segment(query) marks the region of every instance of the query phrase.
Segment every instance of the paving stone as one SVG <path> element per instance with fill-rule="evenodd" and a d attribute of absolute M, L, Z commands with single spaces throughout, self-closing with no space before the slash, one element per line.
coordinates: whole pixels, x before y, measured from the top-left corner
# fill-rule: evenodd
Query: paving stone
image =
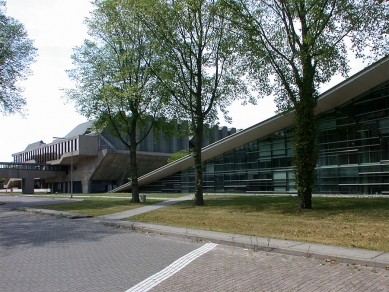
<path fill-rule="evenodd" d="M 155 235 L 148 235 L 132 231 L 114 228 L 95 223 L 91 220 L 85 219 L 76 220 L 16 212 L 0 211 L 0 251 L 1 273 L 0 290 L 9 292 L 18 291 L 39 292 L 50 291 L 125 291 L 146 278 L 156 273 L 170 264 L 180 257 L 201 246 L 201 243 Z"/>
<path fill-rule="evenodd" d="M 9 211 L 10 203 L 0 206 L 0 250 L 1 272 L 0 291 L 125 291 L 163 269 L 182 256 L 202 246 L 203 242 L 198 242 L 201 238 L 215 242 L 225 242 L 233 247 L 220 245 L 195 260 L 180 271 L 153 288 L 152 291 L 389 291 L 389 271 L 384 268 L 389 259 L 387 253 L 297 242 L 258 238 L 236 235 L 143 223 L 96 219 L 71 219 Z M 333 263 L 323 260 L 304 257 L 301 252 L 309 248 L 310 252 L 320 255 L 331 255 L 344 259 L 362 259 L 369 263 L 371 267 L 342 263 Z M 252 246 L 254 241 L 257 245 L 264 244 L 285 254 L 241 248 L 247 246 Z M 42 200 L 33 201 L 24 199 L 14 204 L 21 206 L 42 204 Z M 126 227 L 130 229 L 115 228 L 119 226 Z M 189 240 L 180 238 L 192 238 L 194 242 Z M 157 234 L 169 234 L 169 237 Z"/>
<path fill-rule="evenodd" d="M 389 283 L 389 271 L 382 269 L 375 269 L 370 267 L 328 263 L 324 260 L 319 260 L 297 256 L 285 255 L 255 251 L 219 245 L 218 246 L 151 290 L 150 291 L 256 291 L 364 291 L 388 291 Z"/>

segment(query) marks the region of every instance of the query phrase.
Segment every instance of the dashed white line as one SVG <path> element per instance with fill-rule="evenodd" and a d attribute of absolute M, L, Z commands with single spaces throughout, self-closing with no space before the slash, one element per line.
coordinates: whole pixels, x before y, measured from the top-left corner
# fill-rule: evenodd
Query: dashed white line
<path fill-rule="evenodd" d="M 174 262 L 164 269 L 141 282 L 126 291 L 127 292 L 143 292 L 148 291 L 160 283 L 173 275 L 182 269 L 187 265 L 202 255 L 213 249 L 218 244 L 212 243 L 207 243 L 199 248 L 185 255 Z"/>

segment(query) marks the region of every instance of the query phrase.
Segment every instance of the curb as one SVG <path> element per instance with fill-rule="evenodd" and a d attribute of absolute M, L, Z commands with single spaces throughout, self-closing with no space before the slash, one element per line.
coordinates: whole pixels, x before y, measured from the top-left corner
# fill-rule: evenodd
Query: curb
<path fill-rule="evenodd" d="M 304 242 L 292 242 L 295 244 L 287 248 L 269 244 L 274 239 L 270 239 L 258 237 L 252 237 L 236 234 L 234 240 L 222 239 L 217 237 L 218 232 L 205 231 L 210 235 L 203 235 L 197 229 L 198 234 L 194 234 L 193 229 L 174 227 L 174 229 L 181 229 L 181 232 L 166 230 L 163 225 L 152 225 L 156 228 L 145 226 L 144 223 L 130 221 L 126 222 L 120 221 L 107 221 L 103 220 L 98 222 L 111 227 L 133 230 L 139 232 L 156 234 L 198 241 L 211 242 L 223 245 L 248 249 L 251 249 L 255 251 L 261 251 L 296 256 L 302 256 L 308 258 L 312 258 L 320 260 L 324 260 L 333 264 L 338 263 L 343 263 L 349 265 L 354 265 L 365 266 L 389 270 L 389 262 L 365 258 L 344 256 L 318 252 L 309 250 L 310 246 L 314 246 L 317 244 L 311 244 Z M 308 249 L 305 251 L 299 250 L 294 247 L 308 244 Z M 382 251 L 380 255 L 385 254 Z M 267 241 L 267 245 L 263 243 Z M 171 226 L 167 226 L 166 227 L 171 228 Z M 256 239 L 254 243 L 252 242 Z"/>
<path fill-rule="evenodd" d="M 196 241 L 212 242 L 217 244 L 254 250 L 296 256 L 301 256 L 320 260 L 324 260 L 332 264 L 339 263 L 343 263 L 349 265 L 354 265 L 365 266 L 389 270 L 389 253 L 361 249 L 361 253 L 374 255 L 370 257 L 346 256 L 328 252 L 311 251 L 310 249 L 319 249 L 321 246 L 327 248 L 332 246 L 295 241 L 274 239 L 236 234 L 230 234 L 221 232 L 191 229 L 181 227 L 169 226 L 139 222 L 134 221 L 108 220 L 101 218 L 94 218 L 94 222 L 107 226 L 135 231 L 145 233 L 157 234 Z M 76 219 L 93 218 L 93 216 L 68 212 L 63 212 L 45 209 L 21 208 L 15 208 L 13 210 L 36 214 L 54 216 L 60 218 Z M 377 259 L 380 255 L 384 257 L 384 261 Z M 335 248 L 348 250 L 347 248 L 335 246 Z M 354 251 L 357 249 L 349 249 Z"/>

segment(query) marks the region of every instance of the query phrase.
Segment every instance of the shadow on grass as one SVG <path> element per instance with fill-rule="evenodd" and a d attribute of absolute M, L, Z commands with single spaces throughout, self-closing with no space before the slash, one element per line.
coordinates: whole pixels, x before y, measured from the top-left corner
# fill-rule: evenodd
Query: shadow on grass
<path fill-rule="evenodd" d="M 85 199 L 81 201 L 77 202 L 73 202 L 56 204 L 47 205 L 35 206 L 35 208 L 50 209 L 54 209 L 60 211 L 65 211 L 70 209 L 75 210 L 80 210 L 85 208 L 86 207 L 89 209 L 98 209 L 104 207 L 112 207 L 120 205 L 128 205 L 132 204 L 129 199 L 108 200 L 100 199 L 92 198 L 94 199 Z"/>
<path fill-rule="evenodd" d="M 245 213 L 258 212 L 266 211 L 267 212 L 277 213 L 281 215 L 295 216 L 320 217 L 331 215 L 345 214 L 360 214 L 361 217 L 368 217 L 372 219 L 380 219 L 389 217 L 389 198 L 351 198 L 329 197 L 312 197 L 313 207 L 311 210 L 299 210 L 297 206 L 298 201 L 297 197 L 287 196 L 231 196 L 228 198 L 205 198 L 205 208 L 210 208 L 214 207 L 239 210 Z M 193 201 L 185 201 L 176 206 L 180 208 L 191 208 L 195 207 Z"/>

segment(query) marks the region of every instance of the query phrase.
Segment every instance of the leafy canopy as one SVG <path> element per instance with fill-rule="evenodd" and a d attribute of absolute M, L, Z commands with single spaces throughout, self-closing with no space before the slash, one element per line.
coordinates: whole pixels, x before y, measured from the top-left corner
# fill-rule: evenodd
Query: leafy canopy
<path fill-rule="evenodd" d="M 269 90 L 273 92 L 280 112 L 294 111 L 294 129 L 293 146 L 294 152 L 293 163 L 300 208 L 311 208 L 312 191 L 315 184 L 316 175 L 315 171 L 318 155 L 317 143 L 316 108 L 320 85 L 329 81 L 337 72 L 345 76 L 349 70 L 348 61 L 349 48 L 359 57 L 379 58 L 388 53 L 389 48 L 388 25 L 388 1 L 364 0 L 329 0 L 325 1 L 309 0 L 223 0 L 223 5 L 230 10 L 229 19 L 233 25 L 237 34 L 241 37 L 243 52 L 247 57 L 247 63 L 251 77 L 256 81 L 260 94 L 268 94 Z M 270 74 L 274 79 L 269 83 L 267 79 Z"/>
<path fill-rule="evenodd" d="M 5 15 L 5 2 L 0 0 L 0 112 L 4 115 L 18 113 L 22 113 L 23 106 L 25 106 L 26 102 L 22 95 L 23 90 L 18 83 L 21 81 L 26 79 L 32 73 L 29 67 L 34 61 L 36 54 L 36 48 L 34 48 L 32 40 L 28 39 L 27 33 L 23 25 L 13 18 Z"/>

